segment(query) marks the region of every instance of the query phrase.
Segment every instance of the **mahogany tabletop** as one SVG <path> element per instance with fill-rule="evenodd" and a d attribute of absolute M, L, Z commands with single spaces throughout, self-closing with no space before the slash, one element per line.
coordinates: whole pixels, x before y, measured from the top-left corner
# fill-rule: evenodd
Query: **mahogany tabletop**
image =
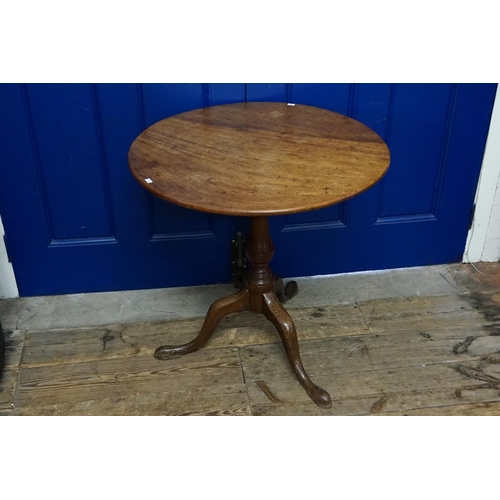
<path fill-rule="evenodd" d="M 376 183 L 385 174 L 390 162 L 389 150 L 383 140 L 372 130 L 354 119 L 320 108 L 296 104 L 260 102 L 221 105 L 198 109 L 173 116 L 155 123 L 140 134 L 132 144 L 128 156 L 130 169 L 137 180 L 152 193 L 168 201 L 188 208 L 225 215 L 258 216 L 288 214 L 326 207 L 346 200 L 364 191 Z"/>

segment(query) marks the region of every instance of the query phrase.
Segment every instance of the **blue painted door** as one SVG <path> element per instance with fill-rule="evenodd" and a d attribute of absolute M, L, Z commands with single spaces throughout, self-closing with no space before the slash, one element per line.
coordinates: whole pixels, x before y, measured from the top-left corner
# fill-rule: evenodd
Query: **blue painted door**
<path fill-rule="evenodd" d="M 497 85 L 321 84 L 197 84 L 0 85 L 0 210 L 21 296 L 192 285 L 230 281 L 230 241 L 236 231 L 248 227 L 245 219 L 206 214 L 188 210 L 154 198 L 135 182 L 127 166 L 127 151 L 134 138 L 147 126 L 167 116 L 198 107 L 244 101 L 285 101 L 314 105 L 347 114 L 370 126 L 388 142 L 393 159 L 388 174 L 379 184 L 358 197 L 340 205 L 321 210 L 271 219 L 271 229 L 277 251 L 271 265 L 282 276 L 310 275 L 460 261 L 465 244 L 468 223 Z"/>
<path fill-rule="evenodd" d="M 497 84 L 396 84 L 322 85 L 292 84 L 285 86 L 266 86 L 266 99 L 272 97 L 272 90 L 276 99 L 317 106 L 348 115 L 366 124 L 384 138 L 391 152 L 391 165 L 383 180 L 366 192 L 344 203 L 324 209 L 300 214 L 273 218 L 271 232 L 277 250 L 273 262 L 273 271 L 284 276 L 303 276 L 457 262 L 461 261 L 467 236 L 469 220 L 480 170 Z M 247 97 L 260 93 L 260 85 L 247 90 Z"/>

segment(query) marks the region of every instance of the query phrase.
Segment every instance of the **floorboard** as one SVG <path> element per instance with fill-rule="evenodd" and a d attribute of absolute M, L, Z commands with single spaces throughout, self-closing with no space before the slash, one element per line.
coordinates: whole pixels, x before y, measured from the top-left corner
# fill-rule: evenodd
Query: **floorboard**
<path fill-rule="evenodd" d="M 276 331 L 263 316 L 246 313 L 231 315 L 223 320 L 212 338 L 201 351 L 163 362 L 153 358 L 154 349 L 162 344 L 184 343 L 192 339 L 201 326 L 203 318 L 107 325 L 91 327 L 6 331 L 6 366 L 0 378 L 0 416 L 49 415 L 194 415 L 331 416 L 335 415 L 408 416 L 500 415 L 500 264 L 476 266 L 460 265 L 449 267 L 449 278 L 457 282 L 450 293 L 369 300 L 357 303 L 288 309 L 297 327 L 303 363 L 314 382 L 330 392 L 333 408 L 324 410 L 312 403 L 293 374 Z"/>

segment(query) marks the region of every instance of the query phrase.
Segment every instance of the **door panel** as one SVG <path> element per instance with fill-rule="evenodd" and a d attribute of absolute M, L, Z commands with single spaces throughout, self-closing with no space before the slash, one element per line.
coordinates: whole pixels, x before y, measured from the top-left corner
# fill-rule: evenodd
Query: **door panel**
<path fill-rule="evenodd" d="M 246 100 L 249 102 L 288 102 L 288 84 L 246 84 Z"/>
<path fill-rule="evenodd" d="M 48 215 L 49 229 L 52 241 L 76 239 L 111 237 L 113 233 L 113 217 L 109 201 L 109 187 L 102 141 L 99 135 L 100 116 L 95 86 L 82 86 L 81 92 L 74 92 L 69 85 L 33 85 L 25 87 L 24 99 L 33 149 L 34 160 L 41 187 L 41 198 L 44 205 L 44 210 Z"/>
<path fill-rule="evenodd" d="M 186 111 L 199 108 L 208 105 L 206 97 L 206 92 L 203 84 L 149 84 L 137 86 L 140 95 L 141 105 L 140 111 L 144 121 L 144 129 L 164 118 L 170 116 Z"/>
<path fill-rule="evenodd" d="M 290 84 L 290 97 L 289 101 L 293 103 L 304 104 L 319 107 L 342 114 L 351 115 L 350 109 L 355 98 L 354 87 L 348 84 Z"/>
<path fill-rule="evenodd" d="M 451 123 L 456 106 L 456 85 L 399 85 L 395 86 L 392 96 L 390 129 L 386 139 L 391 145 L 391 166 L 382 185 L 381 204 L 379 217 L 389 217 L 416 214 L 432 214 L 441 185 L 440 181 L 446 161 L 448 127 Z"/>
<path fill-rule="evenodd" d="M 349 115 L 371 127 L 387 141 L 391 152 L 391 165 L 385 177 L 368 191 L 342 204 L 339 212 L 332 212 L 328 221 L 327 209 L 310 212 L 306 224 L 290 224 L 290 216 L 272 223 L 272 234 L 276 249 L 273 267 L 277 273 L 286 276 L 298 276 L 435 264 L 460 261 L 466 241 L 469 216 L 475 192 L 496 89 L 496 85 L 403 84 L 393 85 L 367 85 L 351 85 Z M 328 95 L 324 95 L 324 107 L 328 106 Z M 321 106 L 320 96 L 315 96 L 315 102 Z M 339 90 L 346 100 L 346 93 Z"/>
<path fill-rule="evenodd" d="M 371 189 L 342 204 L 310 212 L 269 219 L 276 250 L 272 263 L 274 271 L 284 276 L 312 275 L 460 261 L 465 244 L 469 214 L 475 191 L 497 85 L 417 84 L 194 84 L 0 85 L 0 133 L 3 140 L 0 150 L 0 210 L 21 296 L 177 286 L 230 281 L 230 241 L 237 230 L 245 231 L 249 227 L 246 218 L 212 215 L 182 208 L 152 196 L 135 181 L 127 167 L 127 152 L 135 137 L 149 125 L 165 117 L 199 107 L 246 101 L 278 101 L 313 105 L 349 115 L 371 127 L 388 142 L 393 160 L 385 178 Z"/>
<path fill-rule="evenodd" d="M 135 138 L 150 121 L 206 103 L 218 103 L 208 97 L 208 86 L 104 85 L 73 85 L 0 85 L 2 105 L 6 112 L 0 118 L 0 133 L 7 139 L 0 152 L 0 206 L 19 289 L 22 296 L 160 287 L 230 281 L 230 241 L 238 227 L 234 218 L 207 214 L 185 209 L 150 196 L 133 178 L 127 166 L 128 149 Z"/>

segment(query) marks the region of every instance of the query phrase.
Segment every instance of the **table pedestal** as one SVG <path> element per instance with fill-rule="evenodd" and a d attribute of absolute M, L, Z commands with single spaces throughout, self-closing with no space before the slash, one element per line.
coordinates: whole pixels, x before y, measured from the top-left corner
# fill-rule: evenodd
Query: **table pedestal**
<path fill-rule="evenodd" d="M 269 233 L 268 218 L 263 216 L 251 217 L 251 226 L 247 249 L 247 257 L 251 263 L 251 267 L 245 287 L 235 294 L 225 297 L 214 302 L 209 309 L 206 316 L 200 332 L 195 339 L 185 344 L 177 346 L 164 345 L 156 349 L 154 357 L 161 360 L 169 359 L 195 351 L 202 347 L 210 338 L 219 322 L 228 314 L 243 311 L 249 311 L 264 314 L 266 318 L 274 324 L 279 333 L 287 355 L 295 374 L 311 399 L 319 406 L 325 408 L 331 407 L 331 398 L 327 392 L 312 382 L 304 369 L 300 356 L 296 330 L 292 319 L 281 303 L 275 291 L 275 278 L 269 266 L 270 261 L 274 253 L 274 248 Z M 282 289 L 279 294 L 283 294 Z"/>

